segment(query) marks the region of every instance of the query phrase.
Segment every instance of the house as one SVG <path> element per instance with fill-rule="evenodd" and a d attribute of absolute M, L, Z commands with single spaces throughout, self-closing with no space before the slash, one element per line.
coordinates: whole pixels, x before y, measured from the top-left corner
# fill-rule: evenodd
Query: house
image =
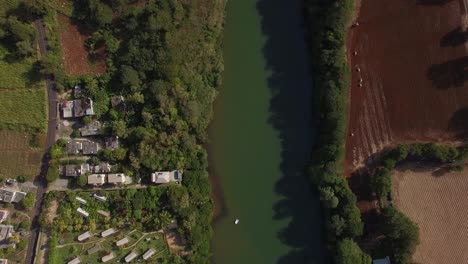
<path fill-rule="evenodd" d="M 81 263 L 81 261 L 79 257 L 76 257 L 76 258 L 68 262 L 68 264 L 77 264 Z"/>
<path fill-rule="evenodd" d="M 126 176 L 122 173 L 118 173 L 114 174 L 108 174 L 108 183 L 113 184 L 125 183 L 126 181 Z"/>
<path fill-rule="evenodd" d="M 97 214 L 98 213 L 105 217 L 110 217 L 110 213 L 102 210 L 97 210 Z"/>
<path fill-rule="evenodd" d="M 145 254 L 144 252 L 143 259 L 146 260 L 152 256 L 155 252 L 156 251 L 152 248 L 151 247 L 148 251 L 147 250 Z"/>
<path fill-rule="evenodd" d="M 90 167 L 89 164 L 81 164 L 79 165 L 65 165 L 64 167 L 64 171 L 65 169 L 64 175 L 68 177 L 76 177 L 85 174 L 89 171 L 90 171 Z"/>
<path fill-rule="evenodd" d="M 114 255 L 111 251 L 111 253 L 102 257 L 102 262 L 104 263 L 114 258 Z"/>
<path fill-rule="evenodd" d="M 109 173 L 111 171 L 112 167 L 108 162 L 102 162 L 97 165 L 93 166 L 92 167 L 92 171 L 95 173 Z"/>
<path fill-rule="evenodd" d="M 386 258 L 381 259 L 377 259 L 373 260 L 373 264 L 391 264 L 389 256 L 384 257 Z"/>
<path fill-rule="evenodd" d="M 130 241 L 129 240 L 127 237 L 123 237 L 125 238 L 119 240 L 116 242 L 116 246 L 121 246 L 126 244 Z"/>
<path fill-rule="evenodd" d="M 93 185 L 99 186 L 100 185 L 104 184 L 106 179 L 106 175 L 104 174 L 90 174 L 92 175 L 88 175 L 88 184 Z"/>
<path fill-rule="evenodd" d="M 95 193 L 93 195 L 94 198 L 100 201 L 105 202 L 106 202 L 107 198 L 104 196 L 100 196 Z"/>
<path fill-rule="evenodd" d="M 111 103 L 112 107 L 122 109 L 126 108 L 125 107 L 124 97 L 123 96 L 119 96 L 115 95 L 111 97 Z"/>
<path fill-rule="evenodd" d="M 77 207 L 77 212 L 83 216 L 87 218 L 89 215 L 89 213 L 84 210 L 83 209 L 79 207 L 78 209 Z"/>
<path fill-rule="evenodd" d="M 26 195 L 26 193 L 24 192 L 18 191 L 11 189 L 4 188 L 0 188 L 0 201 L 11 203 L 16 203 L 21 201 Z"/>
<path fill-rule="evenodd" d="M 117 232 L 115 229 L 111 228 L 109 229 L 108 229 L 102 232 L 101 234 L 103 238 L 104 238 Z"/>
<path fill-rule="evenodd" d="M 151 182 L 159 184 L 169 183 L 172 182 L 181 182 L 182 180 L 182 172 L 177 170 L 172 171 L 156 172 L 151 174 Z"/>
<path fill-rule="evenodd" d="M 65 101 L 61 103 L 60 102 L 59 106 L 62 110 L 62 114 L 63 118 L 72 118 L 73 116 L 74 101 Z"/>
<path fill-rule="evenodd" d="M 101 124 L 99 121 L 95 120 L 80 128 L 79 129 L 81 136 L 85 137 L 88 136 L 92 136 L 101 134 L 101 129 L 100 131 L 101 125 Z"/>
<path fill-rule="evenodd" d="M 130 254 L 125 257 L 125 261 L 126 263 L 131 262 L 134 258 L 138 257 L 137 256 L 136 252 L 132 251 Z"/>
<path fill-rule="evenodd" d="M 80 203 L 82 204 L 86 204 L 87 202 L 87 201 L 80 197 L 76 197 L 75 199 Z"/>
<path fill-rule="evenodd" d="M 101 148 L 100 144 L 92 141 L 86 140 L 87 141 L 82 141 L 82 151 L 83 155 L 96 155 Z"/>
<path fill-rule="evenodd" d="M 73 94 L 73 95 L 75 98 L 80 97 L 81 97 L 82 93 L 82 87 L 80 85 L 76 85 L 75 87 L 74 85 Z"/>
<path fill-rule="evenodd" d="M 93 100 L 89 98 L 85 99 L 80 99 L 74 100 L 73 109 L 73 113 L 74 117 L 90 116 L 95 114 L 93 108 Z"/>
<path fill-rule="evenodd" d="M 113 150 L 119 147 L 119 143 L 118 136 L 114 136 L 110 137 L 106 137 L 105 140 L 105 147 Z"/>
<path fill-rule="evenodd" d="M 8 264 L 8 260 L 6 259 L 0 259 L 0 264 Z"/>
<path fill-rule="evenodd" d="M 71 140 L 72 141 L 68 141 L 66 145 L 66 150 L 67 154 L 77 155 L 78 153 L 79 155 L 83 148 L 82 142 L 81 141 Z"/>
<path fill-rule="evenodd" d="M 0 223 L 4 221 L 4 219 L 5 221 L 9 213 L 7 210 L 0 210 Z"/>
<path fill-rule="evenodd" d="M 77 241 L 81 241 L 80 242 L 87 239 L 91 237 L 91 233 L 88 231 L 84 233 L 80 235 L 79 235 L 77 239 L 79 240 Z"/>
<path fill-rule="evenodd" d="M 9 240 L 7 239 L 10 238 L 14 232 L 14 227 L 11 225 L 0 225 L 0 242 L 4 242 Z"/>

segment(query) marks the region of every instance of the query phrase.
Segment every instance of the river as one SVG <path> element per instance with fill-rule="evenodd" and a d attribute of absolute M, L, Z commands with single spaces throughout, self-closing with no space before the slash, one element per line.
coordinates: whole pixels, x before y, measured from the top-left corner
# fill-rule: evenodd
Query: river
<path fill-rule="evenodd" d="M 323 263 L 321 244 L 321 218 L 318 199 L 312 192 L 304 172 L 310 158 L 312 134 L 310 108 L 311 81 L 302 23 L 301 0 L 230 0 L 227 5 L 227 13 L 224 37 L 224 57 L 225 63 L 224 84 L 215 103 L 215 116 L 210 129 L 211 142 L 209 146 L 210 172 L 215 190 L 218 216 L 214 222 L 214 234 L 212 242 L 213 264 L 246 263 L 260 264 L 287 263 Z M 233 224 L 236 218 L 240 219 L 239 225 Z"/>

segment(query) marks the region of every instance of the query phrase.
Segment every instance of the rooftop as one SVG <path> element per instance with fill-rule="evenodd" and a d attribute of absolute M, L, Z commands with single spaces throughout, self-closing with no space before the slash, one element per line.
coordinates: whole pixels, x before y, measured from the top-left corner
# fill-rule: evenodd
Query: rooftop
<path fill-rule="evenodd" d="M 66 152 L 69 154 L 73 154 L 75 155 L 80 153 L 83 148 L 82 142 L 80 141 L 70 140 L 72 141 L 68 141 L 66 145 Z"/>
<path fill-rule="evenodd" d="M 90 168 L 89 164 L 82 164 L 80 165 L 65 165 L 65 176 L 70 177 L 76 177 L 87 173 L 90 169 Z"/>
<path fill-rule="evenodd" d="M 8 240 L 7 239 L 11 236 L 14 231 L 14 227 L 11 225 L 0 225 L 0 241 Z"/>
<path fill-rule="evenodd" d="M 156 251 L 152 248 L 151 247 L 148 251 L 147 250 L 145 254 L 144 252 L 143 259 L 146 260 L 152 256 L 155 252 Z"/>
<path fill-rule="evenodd" d="M 82 141 L 82 150 L 84 155 L 96 155 L 101 148 L 100 144 L 92 141 L 86 140 L 84 141 Z"/>
<path fill-rule="evenodd" d="M 136 252 L 131 252 L 130 254 L 125 257 L 125 262 L 127 262 L 127 263 L 131 261 L 136 257 L 137 257 L 137 256 Z"/>
<path fill-rule="evenodd" d="M 93 108 L 93 103 L 92 99 L 88 98 L 86 99 L 80 99 L 74 100 L 73 111 L 74 117 L 78 117 L 90 115 L 94 115 L 95 114 Z"/>
<path fill-rule="evenodd" d="M 69 264 L 77 264 L 81 263 L 81 261 L 79 257 L 77 257 L 72 260 L 67 263 Z"/>
<path fill-rule="evenodd" d="M 101 134 L 101 129 L 100 131 L 101 124 L 99 121 L 95 120 L 93 121 L 87 125 L 84 126 L 80 128 L 79 129 L 81 136 L 90 136 L 97 135 Z"/>
<path fill-rule="evenodd" d="M 175 171 L 167 171 L 159 172 L 155 172 L 151 174 L 151 182 L 159 184 L 169 183 L 172 182 L 178 182 L 182 181 L 182 172 L 178 170 L 173 170 Z"/>
<path fill-rule="evenodd" d="M 101 233 L 102 237 L 106 237 L 115 233 L 116 233 L 116 230 L 112 228 L 108 229 L 104 231 Z"/>
<path fill-rule="evenodd" d="M 106 175 L 104 174 L 92 174 L 88 176 L 88 184 L 95 185 L 100 185 L 104 184 L 106 179 Z"/>
<path fill-rule="evenodd" d="M 114 184 L 121 183 L 125 183 L 126 179 L 126 176 L 122 173 L 118 173 L 114 174 L 108 174 L 108 183 L 112 183 Z"/>
<path fill-rule="evenodd" d="M 90 216 L 89 215 L 89 213 L 83 209 L 79 207 L 78 209 L 77 207 L 77 212 L 83 216 L 86 217 Z"/>
<path fill-rule="evenodd" d="M 105 147 L 111 149 L 115 149 L 119 147 L 119 140 L 118 136 L 113 136 L 111 137 L 106 137 L 105 140 Z"/>
<path fill-rule="evenodd" d="M 119 246 L 127 244 L 129 241 L 130 240 L 126 237 L 123 237 L 125 238 L 119 240 L 119 241 L 116 242 L 116 246 Z"/>
<path fill-rule="evenodd" d="M 114 258 L 114 255 L 111 251 L 111 253 L 102 257 L 102 262 L 104 262 L 104 263 Z"/>
<path fill-rule="evenodd" d="M 91 238 L 91 233 L 88 231 L 84 233 L 80 235 L 79 235 L 77 239 L 81 242 L 82 241 L 89 238 L 90 236 Z"/>
<path fill-rule="evenodd" d="M 20 191 L 4 188 L 0 188 L 0 201 L 11 203 L 11 202 L 16 203 L 22 200 L 26 195 L 26 193 Z"/>

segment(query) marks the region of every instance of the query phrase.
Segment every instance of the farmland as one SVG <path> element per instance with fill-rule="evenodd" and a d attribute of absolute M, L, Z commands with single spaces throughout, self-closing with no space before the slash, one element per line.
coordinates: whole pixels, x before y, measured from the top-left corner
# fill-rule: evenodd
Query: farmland
<path fill-rule="evenodd" d="M 468 186 L 467 172 L 450 172 L 440 176 L 437 168 L 428 169 L 426 165 L 419 165 L 415 163 L 406 163 L 393 174 L 393 194 L 395 206 L 419 226 L 421 242 L 413 256 L 413 261 L 417 263 L 431 264 L 448 263 L 464 263 L 467 255 L 468 227 L 466 220 L 468 198 L 466 194 Z"/>
<path fill-rule="evenodd" d="M 2 106 L 0 109 L 0 129 L 7 129 L 23 131 L 38 131 L 45 132 L 46 126 L 46 101 L 44 89 L 29 89 L 25 90 L 19 89 L 0 89 L 0 105 Z"/>
<path fill-rule="evenodd" d="M 348 60 L 353 71 L 350 91 L 349 112 L 350 112 L 346 144 L 346 155 L 347 173 L 362 166 L 373 159 L 373 155 L 388 146 L 396 143 L 420 141 L 445 142 L 449 141 L 458 142 L 468 133 L 468 98 L 466 78 L 467 52 L 462 29 L 466 28 L 465 21 L 461 18 L 466 16 L 462 1 L 421 1 L 385 0 L 383 1 L 362 1 L 360 12 L 357 19 L 360 25 L 351 28 L 348 38 Z"/>
<path fill-rule="evenodd" d="M 31 146 L 31 134 L 12 131 L 0 131 L 0 176 L 5 177 L 15 177 L 21 175 L 25 176 L 29 181 L 39 174 L 42 155 L 42 147 L 44 143 L 44 135 L 39 133 L 38 138 L 39 147 L 35 147 Z"/>

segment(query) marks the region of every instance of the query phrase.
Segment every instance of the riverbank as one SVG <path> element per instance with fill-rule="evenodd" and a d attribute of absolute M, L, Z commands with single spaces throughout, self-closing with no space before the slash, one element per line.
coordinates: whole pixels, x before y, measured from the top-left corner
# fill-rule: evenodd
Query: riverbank
<path fill-rule="evenodd" d="M 217 204 L 214 224 L 213 253 L 212 263 L 297 263 L 306 262 L 322 263 L 321 232 L 321 218 L 318 198 L 314 196 L 305 174 L 312 146 L 311 137 L 312 132 L 310 108 L 311 82 L 307 51 L 304 41 L 301 0 L 286 4 L 281 0 L 255 2 L 241 0 L 228 2 L 224 41 L 224 52 L 225 70 L 223 78 L 224 85 L 215 103 L 215 117 L 210 129 L 211 142 L 209 149 L 211 181 Z M 238 226 L 233 223 L 236 218 L 240 219 Z M 307 211 L 303 208 L 307 200 Z"/>

